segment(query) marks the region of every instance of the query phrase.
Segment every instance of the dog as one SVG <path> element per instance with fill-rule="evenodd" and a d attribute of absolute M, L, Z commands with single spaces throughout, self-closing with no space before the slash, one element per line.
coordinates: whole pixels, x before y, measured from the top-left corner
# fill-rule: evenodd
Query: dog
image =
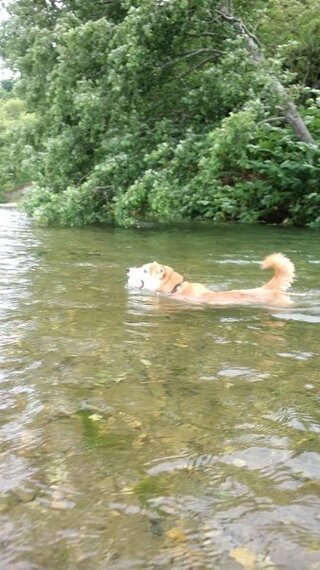
<path fill-rule="evenodd" d="M 139 267 L 132 267 L 127 269 L 128 283 L 129 287 L 167 294 L 177 299 L 185 300 L 193 302 L 201 302 L 219 305 L 259 304 L 285 307 L 294 303 L 286 293 L 294 278 L 295 272 L 294 264 L 282 253 L 275 253 L 266 257 L 261 264 L 261 269 L 273 269 L 274 274 L 270 280 L 259 288 L 219 291 L 212 291 L 202 284 L 198 283 L 191 283 L 185 280 L 182 275 L 169 266 L 160 264 L 155 261 Z"/>

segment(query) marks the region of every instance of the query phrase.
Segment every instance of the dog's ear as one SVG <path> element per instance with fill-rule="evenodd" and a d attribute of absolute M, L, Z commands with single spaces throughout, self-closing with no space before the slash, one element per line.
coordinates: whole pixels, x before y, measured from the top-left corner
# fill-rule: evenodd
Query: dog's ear
<path fill-rule="evenodd" d="M 153 264 L 152 264 L 158 277 L 161 279 L 163 278 L 165 274 L 165 270 L 164 266 L 160 265 L 157 261 L 154 261 Z"/>
<path fill-rule="evenodd" d="M 163 279 L 165 275 L 165 269 L 162 265 L 158 264 L 157 271 L 157 273 L 161 280 L 162 279 Z"/>

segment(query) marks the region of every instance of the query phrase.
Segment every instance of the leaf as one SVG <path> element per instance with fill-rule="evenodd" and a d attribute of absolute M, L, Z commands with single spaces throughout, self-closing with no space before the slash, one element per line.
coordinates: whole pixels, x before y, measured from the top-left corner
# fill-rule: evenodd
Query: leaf
<path fill-rule="evenodd" d="M 256 559 L 256 555 L 249 549 L 244 547 L 239 547 L 232 549 L 229 553 L 229 557 L 235 560 L 244 567 L 245 570 L 254 570 L 255 566 Z"/>

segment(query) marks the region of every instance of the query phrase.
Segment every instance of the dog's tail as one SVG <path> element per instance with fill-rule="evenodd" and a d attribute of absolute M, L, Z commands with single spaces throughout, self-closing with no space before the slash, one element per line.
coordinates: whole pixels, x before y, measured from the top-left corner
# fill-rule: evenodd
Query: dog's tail
<path fill-rule="evenodd" d="M 262 287 L 268 289 L 273 289 L 277 290 L 286 291 L 290 286 L 294 278 L 295 273 L 295 269 L 294 265 L 286 256 L 281 253 L 275 253 L 268 256 L 262 261 L 261 268 L 264 269 L 273 269 L 275 273 L 273 277 Z"/>

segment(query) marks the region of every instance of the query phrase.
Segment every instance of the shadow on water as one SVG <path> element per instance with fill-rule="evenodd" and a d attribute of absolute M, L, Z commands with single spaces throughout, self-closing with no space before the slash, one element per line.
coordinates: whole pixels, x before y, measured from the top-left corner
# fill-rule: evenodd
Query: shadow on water
<path fill-rule="evenodd" d="M 308 231 L 261 227 L 200 225 L 124 231 L 112 228 L 88 228 L 80 230 L 34 228 L 22 213 L 0 209 L 0 291 L 2 300 L 0 312 L 0 423 L 1 451 L 0 478 L 1 568 L 22 569 L 196 569 L 200 568 L 314 570 L 320 567 L 320 472 L 319 353 L 320 293 L 318 281 L 320 250 L 318 236 Z M 296 305 L 288 310 L 250 307 L 209 307 L 178 302 L 171 298 L 126 290 L 124 268 L 156 259 L 176 267 L 189 279 L 203 282 L 216 289 L 255 286 L 264 281 L 257 264 L 265 254 L 281 250 L 297 264 Z"/>

